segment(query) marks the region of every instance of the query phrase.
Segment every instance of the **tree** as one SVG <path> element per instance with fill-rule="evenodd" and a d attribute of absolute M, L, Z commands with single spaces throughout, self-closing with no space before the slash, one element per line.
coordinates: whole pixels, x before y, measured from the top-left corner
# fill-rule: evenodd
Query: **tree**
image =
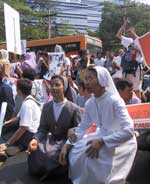
<path fill-rule="evenodd" d="M 60 27 L 57 31 L 58 33 L 57 34 L 61 36 L 61 35 L 65 36 L 70 35 L 74 35 L 78 33 L 74 30 L 69 29 L 69 21 L 67 20 L 63 20 L 62 18 L 61 23 L 62 24 L 61 29 Z"/>
<path fill-rule="evenodd" d="M 118 6 L 118 5 L 107 2 L 106 3 L 105 1 L 104 6 L 102 13 L 102 20 L 100 24 L 99 33 L 99 37 L 102 39 L 103 43 L 103 48 L 105 51 L 108 50 L 112 50 L 116 51 L 117 49 L 121 47 L 120 42 L 121 41 L 117 39 L 115 35 L 123 22 L 124 13 L 124 9 L 123 6 Z M 135 3 L 132 1 L 128 1 L 127 3 L 126 16 L 129 18 L 130 22 L 130 26 L 134 26 L 135 27 L 137 32 L 139 35 L 143 35 L 145 33 L 150 30 L 150 6 L 143 4 L 139 3 Z"/>
<path fill-rule="evenodd" d="M 48 38 L 48 16 L 52 16 L 48 13 L 49 8 L 54 5 L 51 3 L 49 3 L 49 0 L 43 0 L 45 1 L 39 0 L 4 0 L 6 1 L 2 1 L 0 5 L 0 33 L 1 31 L 0 37 L 0 41 L 5 41 L 5 34 L 4 17 L 3 2 L 7 3 L 8 4 L 13 8 L 17 10 L 20 14 L 21 36 L 22 39 L 28 39 L 26 40 L 37 39 Z"/>

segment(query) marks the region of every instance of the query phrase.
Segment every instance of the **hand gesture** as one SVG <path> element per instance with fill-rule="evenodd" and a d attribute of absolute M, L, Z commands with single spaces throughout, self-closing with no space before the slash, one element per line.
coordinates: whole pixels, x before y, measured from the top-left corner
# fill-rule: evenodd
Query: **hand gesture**
<path fill-rule="evenodd" d="M 74 128 L 72 128 L 68 130 L 68 135 L 67 133 L 68 138 L 71 143 L 76 142 L 77 138 L 77 136 L 75 134 Z"/>
<path fill-rule="evenodd" d="M 125 16 L 124 15 L 123 22 L 123 26 L 126 28 L 129 22 L 128 18 Z"/>
<path fill-rule="evenodd" d="M 28 153 L 30 154 L 32 152 L 36 151 L 38 147 L 38 141 L 36 139 L 32 139 L 29 144 L 28 147 Z"/>
<path fill-rule="evenodd" d="M 71 145 L 65 144 L 62 148 L 60 153 L 59 156 L 59 163 L 63 166 L 67 164 L 66 158 L 67 156 L 68 150 Z"/>
<path fill-rule="evenodd" d="M 7 145 L 5 143 L 1 143 L 3 144 L 0 144 L 0 152 L 5 151 L 7 149 Z"/>
<path fill-rule="evenodd" d="M 87 156 L 91 158 L 98 158 L 98 155 L 100 150 L 104 144 L 103 140 L 95 139 L 90 141 L 89 142 L 88 140 L 87 145 L 90 145 L 86 151 Z"/>

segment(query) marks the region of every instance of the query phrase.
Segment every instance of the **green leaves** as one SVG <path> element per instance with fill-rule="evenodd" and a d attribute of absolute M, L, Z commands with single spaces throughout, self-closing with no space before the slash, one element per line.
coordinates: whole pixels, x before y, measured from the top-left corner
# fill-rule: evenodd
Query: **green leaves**
<path fill-rule="evenodd" d="M 103 42 L 103 46 L 104 50 L 111 50 L 115 51 L 119 48 L 121 47 L 120 42 L 115 36 L 118 30 L 121 26 L 123 22 L 123 18 L 125 11 L 124 7 L 118 6 L 118 5 L 107 2 L 105 2 L 102 14 L 102 19 L 99 30 L 99 36 L 102 40 Z M 128 1 L 127 3 L 126 12 L 126 16 L 129 18 L 130 22 L 130 26 L 134 26 L 138 35 L 142 35 L 147 32 L 150 31 L 150 6 L 139 3 L 135 3 L 131 1 Z"/>
<path fill-rule="evenodd" d="M 0 3 L 0 33 L 1 31 L 0 38 L 0 42 L 1 42 L 5 41 L 5 35 L 4 16 L 4 11 L 3 4 L 4 2 L 11 6 L 11 7 L 15 9 L 20 13 L 21 35 L 21 39 L 31 40 L 33 39 L 37 39 L 48 38 L 48 15 L 49 17 L 48 9 L 53 5 L 49 3 L 49 0 L 5 0 Z"/>

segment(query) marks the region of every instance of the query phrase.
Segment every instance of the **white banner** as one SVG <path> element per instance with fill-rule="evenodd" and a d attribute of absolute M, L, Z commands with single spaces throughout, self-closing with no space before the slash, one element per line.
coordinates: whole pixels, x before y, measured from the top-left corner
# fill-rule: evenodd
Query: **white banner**
<path fill-rule="evenodd" d="M 6 40 L 7 46 L 7 50 L 10 52 L 14 52 L 12 53 L 17 54 L 21 55 L 22 53 L 21 45 L 20 32 L 20 17 L 18 12 L 5 3 L 4 4 L 4 10 L 5 24 Z"/>
<path fill-rule="evenodd" d="M 4 118 L 6 113 L 7 103 L 8 102 L 2 102 L 1 106 L 0 115 L 0 137 L 1 135 L 3 124 Z"/>
<path fill-rule="evenodd" d="M 49 71 L 44 77 L 45 79 L 50 80 L 52 76 L 56 75 L 60 75 L 64 67 L 65 63 L 65 53 L 63 52 L 51 52 L 53 53 L 48 53 L 49 55 Z"/>

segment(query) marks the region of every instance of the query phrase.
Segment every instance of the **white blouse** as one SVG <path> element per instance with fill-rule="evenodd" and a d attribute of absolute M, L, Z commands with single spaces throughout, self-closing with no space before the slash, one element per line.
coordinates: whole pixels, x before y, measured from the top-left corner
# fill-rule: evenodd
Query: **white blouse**
<path fill-rule="evenodd" d="M 55 120 L 57 121 L 61 113 L 64 106 L 67 101 L 67 99 L 64 99 L 64 101 L 57 103 L 53 101 L 53 108 Z"/>

